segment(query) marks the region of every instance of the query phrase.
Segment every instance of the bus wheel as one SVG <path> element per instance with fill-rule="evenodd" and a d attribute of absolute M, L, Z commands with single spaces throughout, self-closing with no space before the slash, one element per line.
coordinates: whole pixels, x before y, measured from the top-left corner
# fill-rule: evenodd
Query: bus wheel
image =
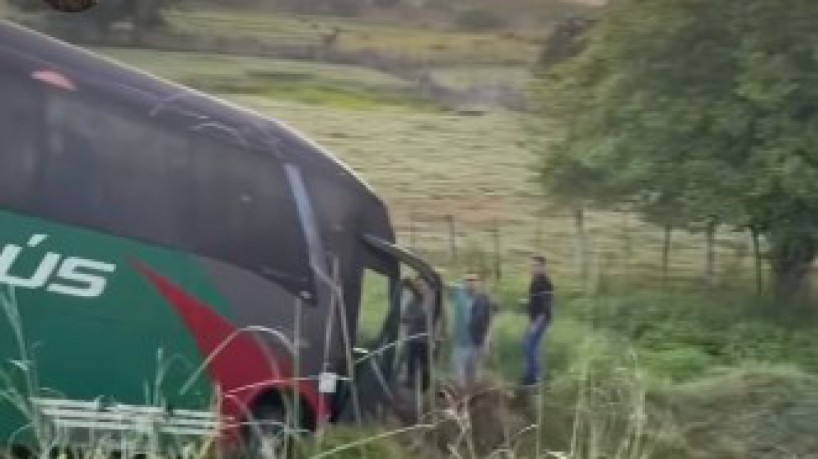
<path fill-rule="evenodd" d="M 293 453 L 297 428 L 286 406 L 278 403 L 262 405 L 255 409 L 246 431 L 247 437 L 246 441 L 248 458 L 269 459 L 286 459 L 292 457 Z"/>

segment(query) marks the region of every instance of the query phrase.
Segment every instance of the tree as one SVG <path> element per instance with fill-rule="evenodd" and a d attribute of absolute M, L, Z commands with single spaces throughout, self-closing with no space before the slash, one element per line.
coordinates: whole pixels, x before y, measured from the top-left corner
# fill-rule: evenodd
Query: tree
<path fill-rule="evenodd" d="M 687 227 L 702 228 L 712 235 L 718 225 L 747 226 L 768 242 L 776 286 L 780 292 L 796 292 L 804 283 L 807 271 L 818 253 L 818 152 L 814 147 L 818 132 L 818 66 L 813 44 L 818 42 L 818 1 L 792 0 L 785 6 L 774 0 L 669 0 L 661 2 L 622 0 L 612 3 L 598 23 L 585 35 L 578 54 L 544 71 L 540 93 L 543 104 L 553 106 L 544 115 L 560 127 L 551 152 L 580 160 L 602 174 L 601 184 L 615 184 L 614 193 L 605 193 L 602 203 L 635 203 L 635 208 L 647 216 L 657 216 L 655 205 L 679 211 L 672 217 Z M 558 173 L 543 174 L 546 185 L 551 189 Z M 568 167 L 565 160 L 553 167 Z"/>

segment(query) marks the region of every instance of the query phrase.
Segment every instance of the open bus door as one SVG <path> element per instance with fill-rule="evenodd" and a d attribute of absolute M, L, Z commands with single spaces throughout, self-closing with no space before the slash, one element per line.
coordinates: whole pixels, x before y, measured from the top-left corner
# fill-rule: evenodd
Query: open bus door
<path fill-rule="evenodd" d="M 388 278 L 387 294 L 381 299 L 387 301 L 381 327 L 377 337 L 366 342 L 361 343 L 352 351 L 355 374 L 349 378 L 351 384 L 337 394 L 339 406 L 343 406 L 338 415 L 338 420 L 350 422 L 377 419 L 390 412 L 400 414 L 401 407 L 408 405 L 414 407 L 417 399 L 407 400 L 407 397 L 415 397 L 420 394 L 413 392 L 409 393 L 401 387 L 400 376 L 406 373 L 407 355 L 406 335 L 402 333 L 404 288 L 399 277 Z M 427 263 L 416 255 L 392 243 L 373 236 L 366 235 L 362 238 L 371 247 L 399 262 L 402 268 L 409 268 L 426 281 L 433 290 L 435 301 L 435 309 L 441 313 L 435 315 L 435 320 L 442 318 L 442 281 L 436 271 Z"/>

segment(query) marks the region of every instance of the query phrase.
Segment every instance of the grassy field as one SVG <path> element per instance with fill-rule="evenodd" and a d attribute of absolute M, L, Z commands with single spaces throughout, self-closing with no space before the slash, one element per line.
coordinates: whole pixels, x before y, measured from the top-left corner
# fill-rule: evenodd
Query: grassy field
<path fill-rule="evenodd" d="M 591 211 L 586 221 L 593 254 L 592 270 L 598 295 L 575 292 L 576 268 L 575 229 L 571 215 L 541 194 L 531 167 L 538 160 L 530 131 L 539 121 L 523 114 L 499 110 L 471 114 L 452 112 L 418 98 L 409 84 L 389 75 L 356 67 L 190 53 L 166 53 L 108 48 L 95 50 L 113 58 L 257 110 L 297 128 L 334 152 L 367 179 L 388 203 L 403 244 L 411 244 L 451 270 L 493 264 L 494 230 L 499 224 L 504 278 L 491 287 L 502 309 L 495 321 L 489 362 L 489 378 L 505 389 L 516 382 L 522 365 L 520 342 L 527 320 L 519 312 L 518 300 L 526 288 L 525 257 L 534 250 L 548 254 L 558 286 L 557 319 L 547 337 L 548 386 L 540 393 L 478 408 L 487 422 L 439 421 L 426 433 L 396 433 L 396 422 L 367 429 L 330 429 L 308 445 L 307 457 L 356 458 L 560 458 L 583 459 L 711 458 L 740 459 L 818 458 L 818 345 L 815 307 L 746 294 L 752 254 L 746 235 L 722 232 L 718 241 L 719 275 L 730 288 L 707 293 L 697 289 L 658 292 L 662 231 L 626 214 Z M 273 20 L 248 14 L 205 11 L 171 16 L 173 26 L 185 31 L 284 39 L 311 42 L 336 24 L 345 28 L 340 45 L 354 49 L 375 46 L 415 57 L 464 57 L 468 65 L 435 69 L 435 78 L 458 89 L 494 82 L 525 88 L 530 78 L 525 68 L 536 48 L 527 38 L 498 33 L 470 34 L 430 28 L 386 26 L 369 22 L 283 16 Z M 685 285 L 696 284 L 705 268 L 704 235 L 680 232 L 674 239 L 670 272 Z M 361 335 L 375 337 L 385 313 L 384 285 L 366 286 Z M 459 263 L 450 263 L 447 215 L 455 219 Z M 445 380 L 447 361 L 444 355 L 439 376 Z M 478 53 L 478 40 L 488 44 Z M 500 66 L 505 58 L 516 66 Z"/>
<path fill-rule="evenodd" d="M 319 44 L 324 35 L 336 29 L 341 31 L 336 45 L 342 50 L 376 50 L 420 61 L 428 60 L 443 61 L 461 64 L 487 64 L 524 65 L 533 61 L 545 35 L 542 30 L 516 32 L 500 31 L 488 33 L 475 33 L 445 30 L 431 27 L 386 25 L 369 21 L 315 16 L 303 16 L 262 13 L 251 11 L 226 11 L 193 9 L 189 11 L 176 11 L 168 15 L 169 24 L 173 29 L 194 34 L 206 33 L 209 38 L 228 37 L 243 37 L 294 44 Z"/>
<path fill-rule="evenodd" d="M 531 167 L 536 160 L 527 126 L 537 122 L 517 113 L 495 110 L 477 117 L 444 111 L 416 97 L 403 81 L 381 73 L 360 68 L 301 62 L 132 50 L 101 49 L 103 53 L 159 75 L 196 87 L 265 113 L 297 128 L 337 154 L 370 182 L 387 201 L 402 239 L 410 243 L 410 220 L 414 220 L 414 245 L 442 263 L 449 262 L 447 215 L 454 216 L 460 260 L 483 263 L 491 257 L 495 222 L 500 225 L 501 255 L 509 272 L 525 266 L 524 257 L 533 251 L 547 252 L 557 275 L 569 279 L 576 271 L 575 229 L 570 215 L 540 195 Z M 586 223 L 596 256 L 592 264 L 602 282 L 606 275 L 624 275 L 649 282 L 657 280 L 661 254 L 662 231 L 621 213 L 591 212 Z M 694 278 L 705 270 L 704 236 L 679 232 L 674 241 L 670 274 L 682 278 Z M 750 276 L 749 240 L 743 235 L 723 233 L 718 248 L 722 278 L 729 281 Z M 471 78 L 468 70 L 449 70 L 451 80 Z M 526 78 L 520 70 L 499 70 L 501 75 L 513 74 L 521 82 Z M 496 74 L 498 70 L 489 68 L 486 75 Z"/>

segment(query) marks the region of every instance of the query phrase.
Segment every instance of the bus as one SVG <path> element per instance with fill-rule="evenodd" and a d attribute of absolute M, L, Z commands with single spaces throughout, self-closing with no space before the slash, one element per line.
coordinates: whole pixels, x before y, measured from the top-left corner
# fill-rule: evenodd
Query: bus
<path fill-rule="evenodd" d="M 266 425 L 292 424 L 311 431 L 328 422 L 359 419 L 383 409 L 400 366 L 400 271 L 416 271 L 439 293 L 440 279 L 428 263 L 397 245 L 386 205 L 360 177 L 328 152 L 279 121 L 133 69 L 4 20 L 0 24 L 0 307 L 0 443 L 26 447 L 58 437 L 87 441 L 103 430 L 118 441 L 149 424 L 164 423 L 160 433 L 177 438 L 215 431 L 225 444 L 254 445 Z M 362 319 L 380 327 L 363 341 Z M 381 291 L 373 305 L 362 301 L 364 291 Z"/>

